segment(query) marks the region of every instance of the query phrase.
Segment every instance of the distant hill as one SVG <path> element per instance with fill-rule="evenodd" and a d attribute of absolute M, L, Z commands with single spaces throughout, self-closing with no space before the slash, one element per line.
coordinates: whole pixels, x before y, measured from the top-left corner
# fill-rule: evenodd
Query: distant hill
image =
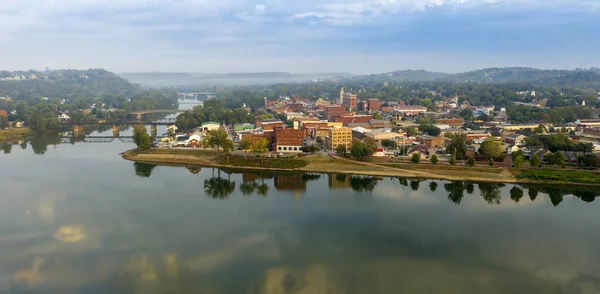
<path fill-rule="evenodd" d="M 243 85 L 268 84 L 294 82 L 304 82 L 308 81 L 339 78 L 352 76 L 352 74 L 346 73 L 300 73 L 278 72 L 233 73 L 220 74 L 202 73 L 179 73 L 157 72 L 140 72 L 138 73 L 119 73 L 120 76 L 134 83 L 143 85 L 156 87 L 169 86 L 198 86 L 221 85 Z"/>
<path fill-rule="evenodd" d="M 596 88 L 600 87 L 600 68 L 568 70 L 546 70 L 523 67 L 510 67 L 508 68 L 488 68 L 461 73 L 452 74 L 424 71 L 426 70 L 405 70 L 373 75 L 355 76 L 350 79 L 357 80 L 376 81 L 383 82 L 387 81 L 398 82 L 407 81 L 411 82 L 428 81 L 437 81 L 457 83 L 509 83 L 513 82 L 522 83 L 528 83 L 546 86 L 569 86 L 581 88 Z"/>
<path fill-rule="evenodd" d="M 7 95 L 14 99 L 19 100 L 44 97 L 53 98 L 71 99 L 80 98 L 93 98 L 101 96 L 105 94 L 114 95 L 121 95 L 126 97 L 130 97 L 142 91 L 141 87 L 135 85 L 111 72 L 101 69 L 83 70 L 23 71 L 0 71 L 0 96 Z"/>

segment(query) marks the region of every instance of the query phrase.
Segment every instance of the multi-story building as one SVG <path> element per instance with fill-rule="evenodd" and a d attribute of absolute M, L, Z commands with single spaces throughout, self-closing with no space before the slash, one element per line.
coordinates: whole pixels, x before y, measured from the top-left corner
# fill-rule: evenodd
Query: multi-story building
<path fill-rule="evenodd" d="M 353 116 L 344 116 L 338 117 L 334 120 L 337 122 L 341 122 L 346 125 L 349 123 L 367 123 L 373 119 L 373 115 L 355 115 Z"/>
<path fill-rule="evenodd" d="M 398 112 L 403 113 L 409 115 L 416 115 L 421 113 L 425 113 L 427 110 L 427 108 L 423 106 L 418 106 L 413 105 L 409 106 L 399 106 L 396 108 L 394 109 Z"/>
<path fill-rule="evenodd" d="M 335 128 L 329 130 L 329 134 L 327 138 L 328 147 L 332 150 L 334 150 L 340 145 L 345 145 L 348 151 L 352 144 L 352 129 L 348 128 Z"/>
<path fill-rule="evenodd" d="M 275 145 L 273 149 L 277 152 L 302 152 L 302 148 L 306 132 L 305 130 L 296 129 L 292 129 L 274 128 L 274 141 Z"/>
<path fill-rule="evenodd" d="M 357 95 L 356 95 L 349 93 L 345 93 L 344 92 L 342 105 L 343 105 L 351 109 L 357 107 Z"/>
<path fill-rule="evenodd" d="M 424 145 L 428 147 L 429 148 L 437 148 L 444 147 L 445 145 L 445 138 L 441 137 L 434 137 L 426 135 L 421 135 L 423 136 L 417 136 L 417 141 L 418 139 L 419 143 Z"/>
<path fill-rule="evenodd" d="M 338 105 L 329 105 L 331 106 L 326 106 L 324 110 L 324 115 L 325 117 L 329 117 L 333 116 L 337 113 L 339 113 L 346 112 L 346 108 L 344 106 Z"/>
<path fill-rule="evenodd" d="M 369 111 L 379 111 L 381 108 L 381 103 L 379 99 L 370 99 L 366 102 L 368 102 L 368 105 Z"/>

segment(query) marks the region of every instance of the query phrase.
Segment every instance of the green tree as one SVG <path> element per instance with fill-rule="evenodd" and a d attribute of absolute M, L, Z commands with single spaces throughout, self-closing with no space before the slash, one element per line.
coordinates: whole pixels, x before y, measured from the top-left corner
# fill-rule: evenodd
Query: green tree
<path fill-rule="evenodd" d="M 239 143 L 240 148 L 245 151 L 250 150 L 252 145 L 252 141 L 250 139 L 246 138 L 243 138 Z"/>
<path fill-rule="evenodd" d="M 3 115 L 0 115 L 0 129 L 4 129 L 8 128 L 9 124 L 8 119 L 8 117 Z"/>
<path fill-rule="evenodd" d="M 469 156 L 467 160 L 467 164 L 472 167 L 475 166 L 475 158 L 471 156 Z"/>
<path fill-rule="evenodd" d="M 343 155 L 347 152 L 347 148 L 346 145 L 342 144 L 341 144 L 337 146 L 335 150 L 337 154 L 342 155 Z"/>
<path fill-rule="evenodd" d="M 211 131 L 208 137 L 209 145 L 213 147 L 216 147 L 216 150 L 220 150 L 223 148 L 224 153 L 227 153 L 224 148 L 226 147 L 228 148 L 232 146 L 232 143 L 230 146 L 229 142 L 230 142 L 226 129 L 220 128 L 219 129 Z"/>
<path fill-rule="evenodd" d="M 490 157 L 488 161 L 488 165 L 491 167 L 495 166 L 494 165 L 494 158 Z"/>
<path fill-rule="evenodd" d="M 140 143 L 138 146 L 139 149 L 143 151 L 150 149 L 152 145 L 152 141 L 150 135 L 146 132 L 147 133 L 143 133 L 140 138 Z"/>
<path fill-rule="evenodd" d="M 398 148 L 397 147 L 397 142 L 393 140 L 389 139 L 385 139 L 381 141 L 381 145 L 384 147 L 394 149 Z"/>
<path fill-rule="evenodd" d="M 430 159 L 430 160 L 432 164 L 437 164 L 438 162 L 438 158 L 436 154 L 433 154 Z"/>
<path fill-rule="evenodd" d="M 567 165 L 566 164 L 566 160 L 565 155 L 560 151 L 556 151 L 552 156 L 552 163 L 556 165 L 563 166 Z"/>
<path fill-rule="evenodd" d="M 322 145 L 324 142 L 322 137 L 321 136 L 317 136 L 315 140 L 317 144 Z"/>
<path fill-rule="evenodd" d="M 141 124 L 135 124 L 133 130 L 133 140 L 137 147 L 138 146 L 139 147 L 141 143 L 141 139 L 143 135 L 144 134 L 148 134 L 145 126 Z"/>
<path fill-rule="evenodd" d="M 513 162 L 513 166 L 516 168 L 521 168 L 523 164 L 523 155 L 518 155 L 514 158 Z"/>
<path fill-rule="evenodd" d="M 411 157 L 411 162 L 416 164 L 420 162 L 421 156 L 422 155 L 418 152 L 415 152 Z"/>
<path fill-rule="evenodd" d="M 455 165 L 456 163 L 456 155 L 454 154 L 452 154 L 451 158 L 449 160 L 449 164 L 451 165 Z"/>
<path fill-rule="evenodd" d="M 530 159 L 530 163 L 531 167 L 538 167 L 540 164 L 540 160 L 537 154 L 534 154 L 532 158 Z"/>
<path fill-rule="evenodd" d="M 381 113 L 377 112 L 376 111 L 373 115 L 373 119 L 380 120 L 384 119 L 384 118 Z"/>
<path fill-rule="evenodd" d="M 263 154 L 268 152 L 268 143 L 267 139 L 262 139 L 253 143 L 251 148 L 252 152 L 253 153 L 258 155 L 259 154 Z"/>
<path fill-rule="evenodd" d="M 447 153 L 454 154 L 456 160 L 457 159 L 464 159 L 466 156 L 466 135 L 454 134 L 449 136 L 450 140 L 450 142 L 446 148 L 447 152 Z"/>
<path fill-rule="evenodd" d="M 488 158 L 493 158 L 491 159 L 499 158 L 503 151 L 502 145 L 501 142 L 491 137 L 487 139 L 481 144 L 479 151 L 483 154 Z"/>
<path fill-rule="evenodd" d="M 421 124 L 418 129 L 424 133 L 431 136 L 439 136 L 441 132 L 441 129 L 433 124 L 428 123 L 426 124 Z"/>
<path fill-rule="evenodd" d="M 417 136 L 418 132 L 418 130 L 414 128 L 410 127 L 409 126 L 406 130 L 406 131 L 408 137 L 412 137 Z"/>

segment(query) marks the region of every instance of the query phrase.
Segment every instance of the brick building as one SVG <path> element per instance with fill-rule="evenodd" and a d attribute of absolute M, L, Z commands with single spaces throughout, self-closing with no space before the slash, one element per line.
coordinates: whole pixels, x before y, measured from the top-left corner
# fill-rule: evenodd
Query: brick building
<path fill-rule="evenodd" d="M 273 150 L 277 152 L 302 152 L 302 148 L 306 132 L 305 130 L 276 128 L 274 130 L 274 146 Z"/>
<path fill-rule="evenodd" d="M 302 103 L 292 103 L 288 105 L 288 107 L 291 111 L 296 112 L 303 112 L 304 110 L 304 104 Z"/>
<path fill-rule="evenodd" d="M 350 123 L 367 123 L 373 119 L 373 115 L 356 115 L 352 116 L 344 116 L 338 117 L 334 120 L 337 122 L 341 122 L 345 125 L 349 124 Z"/>
<path fill-rule="evenodd" d="M 381 103 L 379 99 L 370 99 L 366 102 L 368 102 L 368 105 L 369 111 L 379 111 L 381 108 Z"/>
<path fill-rule="evenodd" d="M 346 107 L 339 105 L 332 105 L 328 106 L 325 106 L 324 112 L 324 116 L 327 117 L 329 117 L 335 114 L 336 113 L 346 112 L 347 111 Z"/>
<path fill-rule="evenodd" d="M 419 143 L 424 145 L 428 147 L 429 148 L 437 148 L 444 147 L 445 145 L 445 138 L 441 137 L 434 137 L 430 136 L 425 135 L 421 136 L 417 136 L 417 139 Z"/>
<path fill-rule="evenodd" d="M 349 93 L 345 93 L 343 96 L 343 100 L 342 104 L 347 107 L 351 109 L 357 107 L 357 95 L 356 95 Z"/>

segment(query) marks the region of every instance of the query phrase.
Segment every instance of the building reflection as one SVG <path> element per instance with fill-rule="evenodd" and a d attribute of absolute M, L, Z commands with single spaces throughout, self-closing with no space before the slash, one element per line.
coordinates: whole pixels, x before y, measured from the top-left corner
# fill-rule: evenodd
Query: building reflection
<path fill-rule="evenodd" d="M 347 189 L 351 188 L 351 186 L 350 182 L 351 176 L 350 175 L 342 174 L 328 174 L 328 185 L 330 189 Z"/>
<path fill-rule="evenodd" d="M 301 192 L 306 192 L 306 182 L 301 175 L 289 175 L 281 176 L 277 175 L 279 176 L 275 176 L 274 185 L 277 190 L 284 191 L 294 191 L 294 199 L 298 199 Z"/>

